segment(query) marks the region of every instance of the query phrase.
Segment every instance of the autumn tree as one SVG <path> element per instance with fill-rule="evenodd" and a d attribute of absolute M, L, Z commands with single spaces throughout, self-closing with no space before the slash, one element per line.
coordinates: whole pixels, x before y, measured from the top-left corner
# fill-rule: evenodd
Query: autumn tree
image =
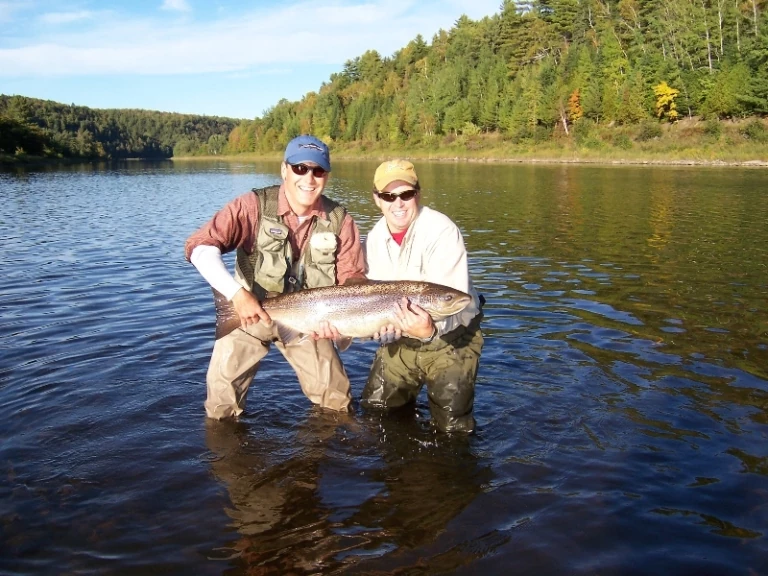
<path fill-rule="evenodd" d="M 665 118 L 674 123 L 679 118 L 675 102 L 680 90 L 670 87 L 666 82 L 662 82 L 653 88 L 656 96 L 656 102 L 655 106 L 656 116 L 661 119 Z"/>

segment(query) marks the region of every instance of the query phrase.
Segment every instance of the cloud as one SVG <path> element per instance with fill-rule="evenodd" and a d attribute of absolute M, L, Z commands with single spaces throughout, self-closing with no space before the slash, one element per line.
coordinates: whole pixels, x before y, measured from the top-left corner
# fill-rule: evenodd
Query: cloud
<path fill-rule="evenodd" d="M 40 16 L 40 21 L 47 24 L 66 24 L 90 18 L 93 16 L 93 12 L 89 11 L 77 11 L 75 12 L 59 12 L 47 13 Z"/>
<path fill-rule="evenodd" d="M 186 0 L 164 0 L 161 8 L 162 10 L 179 11 L 184 11 L 182 12 L 190 11 L 191 9 Z"/>
<path fill-rule="evenodd" d="M 154 75 L 212 73 L 244 73 L 265 66 L 279 68 L 295 63 L 340 64 L 373 48 L 386 57 L 401 48 L 420 33 L 428 40 L 440 28 L 449 29 L 460 14 L 458 9 L 449 16 L 439 11 L 440 2 L 396 0 L 369 0 L 365 5 L 327 0 L 327 3 L 309 2 L 289 4 L 218 19 L 206 18 L 200 21 L 152 20 L 145 16 L 129 18 L 122 14 L 100 13 L 98 18 L 85 19 L 84 13 L 69 13 L 83 15 L 82 28 L 75 33 L 61 32 L 29 41 L 20 46 L 0 49 L 0 77 L 48 77 L 129 74 Z M 475 0 L 465 4 L 494 6 L 499 0 Z M 185 5 L 181 0 L 165 0 L 164 7 Z"/>

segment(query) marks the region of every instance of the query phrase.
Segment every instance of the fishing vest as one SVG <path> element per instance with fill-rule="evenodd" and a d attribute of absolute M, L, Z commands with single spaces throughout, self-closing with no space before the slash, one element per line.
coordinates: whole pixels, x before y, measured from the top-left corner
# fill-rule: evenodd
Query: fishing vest
<path fill-rule="evenodd" d="M 329 221 L 317 216 L 312 216 L 308 238 L 301 253 L 295 263 L 291 244 L 289 240 L 289 229 L 277 213 L 279 185 L 265 188 L 251 190 L 257 195 L 259 203 L 259 220 L 256 225 L 256 240 L 252 254 L 248 255 L 242 247 L 236 250 L 236 276 L 247 284 L 247 288 L 261 301 L 270 293 L 285 293 L 303 289 L 334 285 L 336 281 L 336 254 L 340 229 L 346 214 L 345 207 L 322 195 L 323 211 L 328 215 Z"/>

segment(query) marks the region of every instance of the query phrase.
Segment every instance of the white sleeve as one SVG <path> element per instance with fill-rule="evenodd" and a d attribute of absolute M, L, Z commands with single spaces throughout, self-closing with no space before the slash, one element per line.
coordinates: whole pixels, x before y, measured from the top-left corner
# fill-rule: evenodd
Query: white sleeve
<path fill-rule="evenodd" d="M 207 245 L 198 245 L 191 253 L 190 260 L 210 286 L 225 296 L 227 300 L 231 300 L 239 289 L 243 288 L 227 269 L 222 257 L 221 253 L 218 247 Z"/>

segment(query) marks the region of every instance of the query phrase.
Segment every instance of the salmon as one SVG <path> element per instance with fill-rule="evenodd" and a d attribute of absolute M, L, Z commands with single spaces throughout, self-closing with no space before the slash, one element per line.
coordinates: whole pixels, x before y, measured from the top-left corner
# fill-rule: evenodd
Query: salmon
<path fill-rule="evenodd" d="M 470 304 L 471 298 L 468 294 L 440 284 L 417 281 L 367 281 L 367 282 L 302 290 L 265 299 L 261 304 L 276 325 L 281 341 L 287 344 L 312 332 L 318 332 L 322 321 L 327 321 L 338 330 L 344 341 L 340 348 L 344 349 L 353 338 L 370 338 L 383 326 L 390 324 L 398 326 L 394 305 L 404 297 L 427 312 L 436 321 L 460 312 Z M 220 338 L 240 327 L 240 320 L 231 303 L 220 294 L 215 293 L 216 315 L 216 339 Z"/>

